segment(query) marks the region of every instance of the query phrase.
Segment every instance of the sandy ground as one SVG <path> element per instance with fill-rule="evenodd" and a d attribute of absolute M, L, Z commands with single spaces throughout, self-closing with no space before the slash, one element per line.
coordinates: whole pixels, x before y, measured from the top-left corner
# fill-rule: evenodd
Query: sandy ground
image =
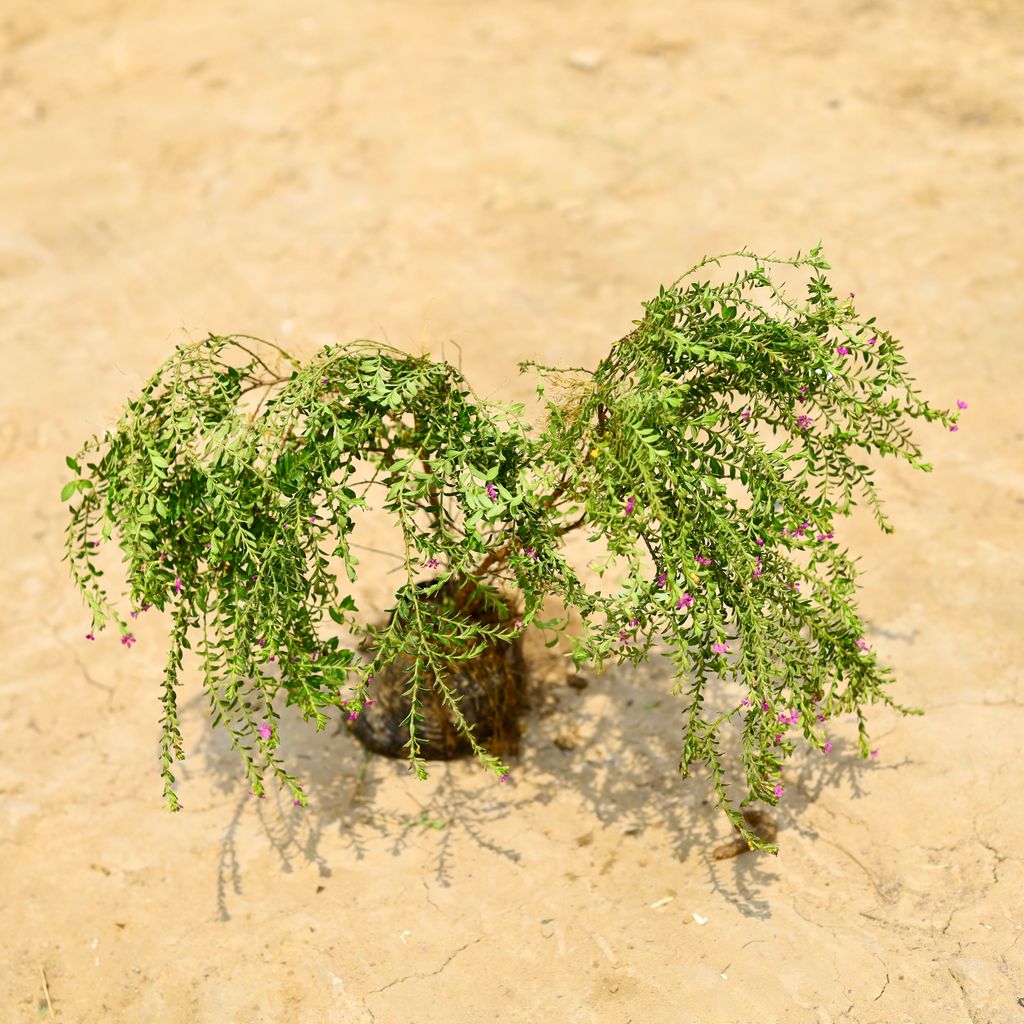
<path fill-rule="evenodd" d="M 0 5 L 0 627 L 8 668 L 0 684 L 0 1021 L 247 1022 L 670 1024 L 1024 1022 L 1024 813 L 1020 762 L 1024 697 L 1017 644 L 1024 615 L 1021 301 L 1024 207 L 1024 9 L 1017 0 L 730 3 L 353 2 L 5 0 Z M 865 513 L 841 525 L 863 571 L 860 604 L 874 646 L 898 674 L 894 697 L 928 711 L 922 718 L 868 709 L 877 764 L 855 757 L 855 720 L 837 723 L 830 757 L 806 750 L 788 770 L 778 814 L 781 854 L 713 861 L 710 850 L 730 832 L 702 777 L 679 780 L 680 722 L 664 664 L 610 669 L 580 692 L 565 685 L 556 655 L 531 636 L 530 661 L 544 694 L 527 719 L 523 753 L 505 786 L 470 761 L 435 768 L 427 782 L 293 716 L 283 724 L 284 745 L 313 799 L 306 811 L 277 796 L 253 801 L 223 734 L 211 731 L 195 662 L 187 662 L 182 814 L 162 810 L 156 750 L 167 619 L 142 618 L 130 653 L 110 630 L 88 643 L 89 615 L 63 564 L 65 454 L 108 426 L 185 333 L 245 332 L 277 339 L 302 356 L 347 337 L 383 337 L 411 352 L 458 341 L 465 373 L 480 395 L 530 401 L 534 388 L 517 359 L 593 366 L 657 290 L 703 256 L 743 247 L 790 256 L 823 240 L 835 287 L 900 337 L 923 393 L 941 407 L 969 400 L 959 433 L 917 425 L 932 475 L 882 461 L 876 479 L 897 532 L 886 538 Z M 365 555 L 356 599 L 373 614 L 388 606 L 390 562 Z M 113 561 L 104 580 L 118 594 L 124 583 Z M 387 534 L 371 516 L 361 540 Z M 575 728 L 575 751 L 553 743 Z"/>

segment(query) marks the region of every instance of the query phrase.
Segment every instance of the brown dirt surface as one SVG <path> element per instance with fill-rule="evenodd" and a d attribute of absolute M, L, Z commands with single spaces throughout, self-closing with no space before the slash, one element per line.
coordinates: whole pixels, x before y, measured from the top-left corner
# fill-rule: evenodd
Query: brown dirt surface
<path fill-rule="evenodd" d="M 518 1024 L 897 1024 L 1024 1021 L 1024 815 L 1021 808 L 1024 693 L 1018 639 L 1024 619 L 1024 434 L 1019 413 L 1024 213 L 1024 8 L 1018 0 L 898 0 L 597 3 L 199 0 L 0 2 L 0 531 L 0 631 L 8 661 L 0 692 L 0 1021 L 81 1024 L 459 1024 L 489 1020 Z M 855 718 L 835 723 L 830 756 L 805 748 L 788 768 L 776 816 L 780 856 L 712 857 L 732 833 L 704 778 L 678 779 L 682 697 L 672 697 L 667 662 L 612 668 L 574 689 L 540 636 L 527 636 L 527 660 L 550 684 L 527 718 L 521 753 L 505 785 L 470 760 L 436 765 L 421 783 L 398 761 L 365 758 L 352 737 L 284 718 L 282 751 L 311 794 L 307 810 L 276 793 L 254 801 L 222 730 L 211 730 L 197 664 L 185 659 L 182 814 L 162 809 L 157 725 L 168 621 L 150 612 L 128 652 L 110 629 L 88 643 L 90 616 L 63 563 L 65 456 L 109 426 L 178 341 L 212 332 L 266 336 L 307 357 L 324 344 L 366 336 L 457 361 L 480 396 L 532 402 L 533 380 L 516 361 L 592 367 L 642 312 L 640 303 L 704 256 L 747 248 L 788 257 L 822 240 L 834 287 L 901 339 L 921 392 L 941 408 L 968 399 L 959 432 L 915 424 L 932 475 L 880 460 L 875 480 L 897 532 L 888 537 L 861 511 L 840 526 L 862 572 L 859 600 L 873 646 L 897 674 L 893 695 L 925 716 L 867 709 L 877 763 L 857 758 Z M 393 593 L 392 561 L 365 557 L 355 596 L 362 612 L 379 618 Z M 369 515 L 358 540 L 386 547 L 391 533 Z M 113 558 L 103 580 L 115 597 L 125 584 Z"/>

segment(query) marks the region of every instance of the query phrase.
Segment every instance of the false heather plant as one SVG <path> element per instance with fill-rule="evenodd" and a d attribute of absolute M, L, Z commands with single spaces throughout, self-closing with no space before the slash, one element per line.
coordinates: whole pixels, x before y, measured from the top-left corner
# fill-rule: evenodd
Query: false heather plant
<path fill-rule="evenodd" d="M 136 639 L 97 582 L 94 549 L 115 534 L 127 563 L 134 617 L 151 606 L 171 614 L 170 644 L 162 688 L 162 775 L 168 808 L 178 810 L 171 764 L 184 756 L 176 701 L 183 650 L 196 638 L 214 725 L 225 724 L 257 797 L 269 771 L 304 805 L 307 797 L 277 757 L 279 698 L 323 729 L 331 709 L 356 717 L 367 702 L 374 675 L 404 651 L 417 659 L 409 679 L 409 764 L 421 779 L 428 775 L 416 732 L 425 685 L 435 686 L 484 767 L 505 778 L 509 768 L 477 744 L 445 679 L 451 665 L 535 625 L 559 638 L 570 620 L 536 618 L 547 594 L 580 612 L 584 633 L 571 637 L 573 663 L 641 662 L 657 643 L 675 666 L 673 694 L 684 695 L 681 776 L 697 761 L 707 764 L 719 804 L 752 848 L 778 852 L 752 832 L 726 795 L 717 735 L 726 720 L 742 721 L 746 798 L 776 804 L 784 791 L 779 772 L 795 748 L 794 735 L 828 753 L 822 722 L 856 713 L 861 756 L 870 755 L 863 706 L 880 701 L 911 715 L 885 692 L 893 677 L 868 648 L 854 603 L 856 569 L 837 537 L 835 521 L 863 495 L 883 531 L 891 533 L 861 451 L 898 456 L 929 472 L 908 432 L 907 417 L 937 420 L 955 431 L 958 414 L 932 409 L 913 388 L 896 338 L 832 295 L 820 246 L 790 261 L 742 252 L 706 258 L 644 305 L 644 315 L 595 368 L 563 370 L 530 361 L 548 417 L 540 433 L 522 420 L 524 405 L 482 401 L 453 366 L 365 340 L 323 348 L 304 366 L 275 344 L 236 334 L 178 346 L 102 439 L 93 438 L 67 465 L 76 474 L 60 498 L 73 498 L 65 559 L 92 612 L 91 640 L 112 619 L 128 649 Z M 341 557 L 349 583 L 357 581 L 351 530 L 373 487 L 402 532 L 404 575 L 388 627 L 362 625 L 351 593 L 341 597 L 327 557 Z M 608 547 L 605 565 L 623 559 L 626 570 L 615 593 L 589 592 L 560 552 L 562 537 L 577 528 Z M 461 594 L 493 602 L 501 587 L 521 593 L 526 608 L 512 623 L 489 626 L 427 599 L 454 576 Z M 710 675 L 739 681 L 748 696 L 711 722 L 702 713 Z M 811 269 L 807 303 L 793 302 L 768 274 L 772 263 Z M 704 266 L 732 256 L 752 262 L 729 283 L 685 282 Z M 370 646 L 370 661 L 319 630 L 324 612 Z M 416 589 L 414 580 L 423 566 L 440 567 L 436 586 Z M 279 663 L 280 679 L 259 672 L 267 661 Z M 544 398 L 549 377 L 559 390 L 557 402 Z M 355 482 L 356 465 L 368 467 L 369 479 Z M 768 444 L 757 427 L 783 439 Z"/>

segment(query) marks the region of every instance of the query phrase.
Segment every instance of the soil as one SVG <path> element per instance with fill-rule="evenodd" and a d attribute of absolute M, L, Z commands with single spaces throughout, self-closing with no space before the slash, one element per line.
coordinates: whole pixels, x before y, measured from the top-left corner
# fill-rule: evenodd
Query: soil
<path fill-rule="evenodd" d="M 150 1024 L 457 1024 L 480 1021 L 586 1024 L 1011 1022 L 1024 1019 L 1024 824 L 1020 754 L 1024 707 L 1018 636 L 1024 616 L 1024 441 L 1018 408 L 1024 205 L 1024 7 L 1016 0 L 627 3 L 283 2 L 68 0 L 46 4 L 0 0 L 0 356 L 0 623 L 6 667 L 0 687 L 0 1021 Z M 109 629 L 88 642 L 90 614 L 63 564 L 65 456 L 108 427 L 178 342 L 210 332 L 267 336 L 305 358 L 327 343 L 367 336 L 458 363 L 480 397 L 538 403 L 518 360 L 591 368 L 642 313 L 641 303 L 705 255 L 748 249 L 790 257 L 822 240 L 833 286 L 899 337 L 921 393 L 943 408 L 968 400 L 958 433 L 918 422 L 914 432 L 933 473 L 874 457 L 875 479 L 897 533 L 885 536 L 863 508 L 838 527 L 861 572 L 858 600 L 872 646 L 894 671 L 893 698 L 926 713 L 906 718 L 879 705 L 865 709 L 876 762 L 857 758 L 855 717 L 834 723 L 830 755 L 804 747 L 785 770 L 776 821 L 780 855 L 712 856 L 733 834 L 701 770 L 679 780 L 683 696 L 672 696 L 672 666 L 661 657 L 566 683 L 566 644 L 529 631 L 524 656 L 541 691 L 504 784 L 471 759 L 434 764 L 421 782 L 399 761 L 365 754 L 353 738 L 285 717 L 280 750 L 311 796 L 308 809 L 275 792 L 255 800 L 222 730 L 212 730 L 196 661 L 185 659 L 180 815 L 162 810 L 157 728 L 168 619 L 141 615 L 131 651 Z M 362 614 L 381 619 L 396 587 L 395 558 L 363 552 L 355 596 Z M 379 508 L 361 519 L 355 541 L 388 552 L 397 538 Z M 593 586 L 615 586 L 585 571 L 594 549 L 574 537 L 565 552 Z M 104 583 L 117 596 L 124 577 L 111 549 Z M 736 733 L 723 734 L 723 756 L 739 758 Z M 721 706 L 740 694 L 713 686 Z"/>

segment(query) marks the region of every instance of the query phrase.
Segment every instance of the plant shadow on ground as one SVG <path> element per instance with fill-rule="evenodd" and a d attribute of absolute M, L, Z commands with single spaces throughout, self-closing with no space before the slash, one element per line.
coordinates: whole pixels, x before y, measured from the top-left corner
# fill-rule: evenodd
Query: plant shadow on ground
<path fill-rule="evenodd" d="M 625 839 L 665 833 L 673 856 L 683 862 L 695 849 L 704 862 L 710 886 L 745 915 L 765 919 L 772 915 L 766 895 L 780 875 L 776 859 L 758 851 L 719 861 L 712 857 L 713 848 L 735 835 L 715 801 L 703 767 L 695 763 L 688 781 L 678 776 L 685 694 L 672 695 L 673 664 L 653 649 L 649 660 L 638 665 L 609 663 L 601 674 L 582 669 L 587 686 L 582 692 L 565 684 L 563 668 L 547 674 L 527 652 L 529 706 L 523 709 L 520 754 L 503 759 L 511 766 L 511 785 L 482 770 L 474 758 L 429 762 L 429 780 L 419 781 L 404 761 L 366 752 L 337 719 L 319 734 L 291 708 L 280 717 L 278 754 L 302 785 L 310 801 L 306 808 L 294 806 L 290 794 L 268 776 L 265 800 L 250 795 L 240 760 L 222 729 L 203 728 L 196 753 L 214 777 L 214 790 L 236 800 L 224 835 L 218 871 L 218 908 L 222 920 L 229 919 L 228 890 L 243 894 L 237 837 L 250 803 L 286 874 L 298 860 L 316 866 L 322 879 L 333 873 L 320 845 L 325 834 L 334 828 L 359 861 L 373 844 L 388 842 L 392 856 L 400 858 L 426 828 L 436 834 L 436 883 L 451 886 L 452 843 L 459 832 L 469 837 L 482 851 L 518 863 L 521 851 L 490 838 L 489 826 L 553 801 L 561 791 L 576 795 L 586 805 L 595 830 L 616 832 Z M 797 751 L 785 768 L 785 794 L 777 808 L 765 808 L 779 823 L 779 843 L 819 839 L 816 829 L 802 822 L 821 794 L 845 782 L 855 800 L 865 795 L 859 780 L 866 764 L 857 756 L 855 728 L 847 738 L 833 736 L 833 748 L 827 758 L 796 736 Z M 736 805 L 743 797 L 740 728 L 725 728 L 718 734 L 728 793 Z M 739 699 L 740 688 L 712 678 L 708 701 L 705 718 L 731 706 Z M 206 706 L 204 694 L 185 703 L 186 714 L 201 716 Z M 519 780 L 529 780 L 529 793 L 516 793 Z M 404 812 L 384 808 L 383 803 L 408 805 Z M 580 846 L 589 845 L 593 835 L 575 837 Z"/>

